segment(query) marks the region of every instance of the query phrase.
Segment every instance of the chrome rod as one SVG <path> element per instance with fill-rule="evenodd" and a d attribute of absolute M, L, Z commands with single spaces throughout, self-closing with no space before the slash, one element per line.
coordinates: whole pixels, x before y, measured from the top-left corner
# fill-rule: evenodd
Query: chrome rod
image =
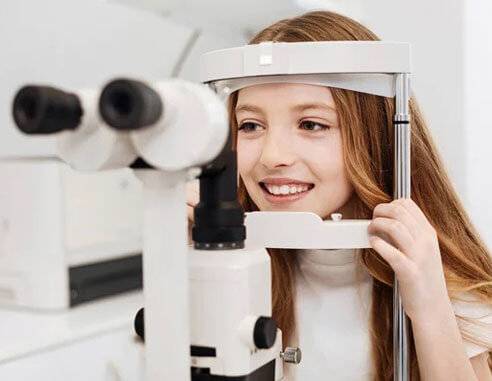
<path fill-rule="evenodd" d="M 395 75 L 396 85 L 394 131 L 394 199 L 405 198 L 410 198 L 411 189 L 410 154 L 410 113 L 409 109 L 410 87 L 409 74 L 404 73 Z M 407 328 L 408 320 L 405 314 L 401 301 L 398 282 L 395 276 L 394 282 L 393 297 L 393 320 L 394 324 L 393 339 L 394 373 L 394 381 L 408 381 L 410 378 L 409 370 L 408 351 L 409 346 Z"/>

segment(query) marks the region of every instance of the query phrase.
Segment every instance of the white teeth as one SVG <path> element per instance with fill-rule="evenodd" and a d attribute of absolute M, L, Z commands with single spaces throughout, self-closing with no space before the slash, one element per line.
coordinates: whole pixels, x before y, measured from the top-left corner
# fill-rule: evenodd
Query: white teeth
<path fill-rule="evenodd" d="M 277 195 L 287 195 L 291 194 L 300 193 L 308 190 L 310 186 L 306 185 L 283 185 L 281 186 L 265 184 L 266 187 L 270 193 Z"/>
<path fill-rule="evenodd" d="M 282 185 L 280 188 L 280 193 L 284 195 L 290 194 L 290 190 L 289 186 L 285 185 Z"/>

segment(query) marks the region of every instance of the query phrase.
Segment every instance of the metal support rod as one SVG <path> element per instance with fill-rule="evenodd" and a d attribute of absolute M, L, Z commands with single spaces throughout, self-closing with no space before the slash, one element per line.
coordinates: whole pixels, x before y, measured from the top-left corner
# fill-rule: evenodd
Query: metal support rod
<path fill-rule="evenodd" d="M 145 381 L 177 380 L 182 381 L 190 380 L 190 328 L 188 274 L 188 254 L 186 220 L 185 184 L 187 180 L 186 172 L 166 172 L 150 169 L 136 171 L 137 176 L 143 181 L 144 194 L 143 271 L 144 279 L 145 325 Z"/>
<path fill-rule="evenodd" d="M 394 133 L 394 199 L 405 198 L 410 198 L 411 194 L 410 139 L 410 113 L 409 109 L 410 91 L 410 87 L 409 74 L 405 73 L 395 75 L 396 86 L 395 105 Z M 393 315 L 394 326 L 393 339 L 394 377 L 394 381 L 405 381 L 410 380 L 408 354 L 408 346 L 409 348 L 407 328 L 408 320 L 405 314 L 401 301 L 398 282 L 395 276 L 394 283 L 393 304 L 394 308 Z"/>

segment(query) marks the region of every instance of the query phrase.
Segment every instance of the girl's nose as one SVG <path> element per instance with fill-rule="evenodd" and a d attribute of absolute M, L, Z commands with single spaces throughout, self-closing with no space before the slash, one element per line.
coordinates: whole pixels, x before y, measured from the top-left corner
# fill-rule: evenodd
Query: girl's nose
<path fill-rule="evenodd" d="M 276 137 L 272 134 L 273 135 L 267 135 L 265 138 L 260 157 L 259 161 L 261 165 L 268 169 L 272 169 L 281 166 L 291 166 L 295 162 L 296 158 L 295 154 L 291 149 L 288 139 L 284 138 L 280 138 Z"/>

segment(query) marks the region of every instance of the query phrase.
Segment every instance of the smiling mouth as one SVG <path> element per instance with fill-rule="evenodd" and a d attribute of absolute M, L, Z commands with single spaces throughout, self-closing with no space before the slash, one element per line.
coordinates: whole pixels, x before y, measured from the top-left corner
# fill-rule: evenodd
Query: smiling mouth
<path fill-rule="evenodd" d="M 261 181 L 259 184 L 263 191 L 269 195 L 269 196 L 281 198 L 296 198 L 296 196 L 303 195 L 307 193 L 314 188 L 314 184 L 296 184 L 274 185 L 267 185 Z"/>

